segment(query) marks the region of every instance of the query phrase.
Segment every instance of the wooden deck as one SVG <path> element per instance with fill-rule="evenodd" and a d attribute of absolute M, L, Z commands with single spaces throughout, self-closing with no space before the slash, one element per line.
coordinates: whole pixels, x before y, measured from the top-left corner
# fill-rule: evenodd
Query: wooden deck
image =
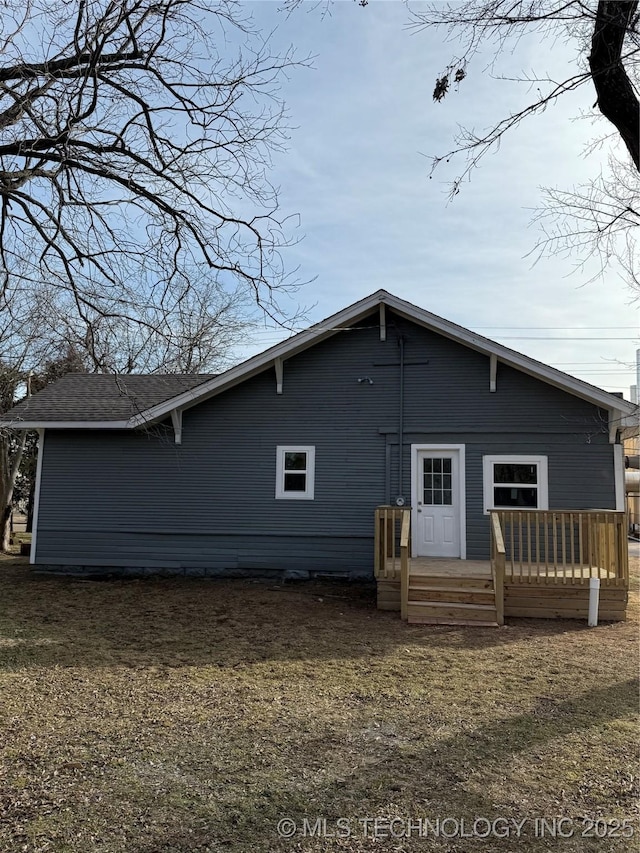
<path fill-rule="evenodd" d="M 411 623 L 486 626 L 494 627 L 499 624 L 491 565 L 490 561 L 478 561 L 454 559 L 420 557 L 407 559 L 406 620 Z M 384 570 L 388 576 L 387 580 L 380 578 L 378 582 L 378 609 L 402 610 L 402 586 L 400 577 L 393 579 L 397 562 L 390 558 L 385 563 Z"/>
<path fill-rule="evenodd" d="M 491 578 L 491 561 L 478 561 L 455 559 L 420 557 L 417 558 L 409 558 L 409 570 L 412 576 L 429 576 L 454 578 L 470 577 Z M 388 571 L 392 566 L 392 561 L 388 559 Z"/>
<path fill-rule="evenodd" d="M 413 623 L 434 624 L 500 626 L 506 617 L 559 618 L 587 619 L 590 578 L 600 578 L 599 619 L 605 621 L 625 620 L 629 585 L 624 514 L 611 511 L 527 511 L 491 512 L 491 560 L 481 561 L 410 556 L 410 509 L 381 506 L 376 513 L 375 575 L 377 580 L 379 609 L 400 610 L 402 618 Z"/>

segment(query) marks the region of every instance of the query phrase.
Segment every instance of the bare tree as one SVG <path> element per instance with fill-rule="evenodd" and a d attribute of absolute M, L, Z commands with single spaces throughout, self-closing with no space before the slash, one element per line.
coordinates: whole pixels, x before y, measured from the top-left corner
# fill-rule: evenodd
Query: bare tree
<path fill-rule="evenodd" d="M 575 260 L 580 271 L 586 270 L 588 261 L 595 261 L 595 272 L 590 273 L 590 280 L 603 277 L 606 269 L 617 267 L 628 286 L 640 293 L 640 261 L 637 236 L 640 225 L 640 176 L 631 161 L 622 162 L 610 156 L 608 171 L 600 173 L 587 184 L 568 190 L 549 188 L 543 189 L 543 204 L 535 216 L 541 227 L 542 235 L 531 253 L 537 256 L 556 254 Z"/>
<path fill-rule="evenodd" d="M 14 306 L 18 320 L 8 311 L 0 312 L 0 414 L 12 407 L 17 398 L 29 392 L 29 382 L 30 372 L 27 366 L 29 358 L 44 358 L 46 350 L 39 333 L 39 316 L 22 293 Z M 9 539 L 9 526 L 14 490 L 27 438 L 26 434 L 8 430 L 0 430 L 0 549 L 6 550 Z"/>
<path fill-rule="evenodd" d="M 498 143 L 504 134 L 530 116 L 539 113 L 564 94 L 587 84 L 594 85 L 597 100 L 594 106 L 614 125 L 636 167 L 640 170 L 640 105 L 638 101 L 640 36 L 637 0 L 512 0 L 464 0 L 460 3 L 428 4 L 426 8 L 412 13 L 412 29 L 436 28 L 445 30 L 450 39 L 459 41 L 462 50 L 437 77 L 433 96 L 438 102 L 450 91 L 452 82 L 459 84 L 468 76 L 469 65 L 482 46 L 497 54 L 517 49 L 517 43 L 525 35 L 533 32 L 552 41 L 559 40 L 574 43 L 576 50 L 574 73 L 560 81 L 545 76 L 535 77 L 529 75 L 519 78 L 537 95 L 520 110 L 502 118 L 481 135 L 463 130 L 456 147 L 448 156 L 464 152 L 469 155 L 463 177 L 467 176 L 483 155 Z"/>
<path fill-rule="evenodd" d="M 238 345 L 246 341 L 260 312 L 242 287 L 238 286 L 234 291 L 225 290 L 203 270 L 193 269 L 184 292 L 171 301 L 165 296 L 162 305 L 144 304 L 136 309 L 136 321 L 127 316 L 104 317 L 92 311 L 82 316 L 75 312 L 68 294 L 59 292 L 52 288 L 42 288 L 38 297 L 47 304 L 47 336 L 59 346 L 70 346 L 82 354 L 86 365 L 92 372 L 127 373 L 192 373 L 218 371 L 227 367 L 233 362 Z"/>
<path fill-rule="evenodd" d="M 9 310 L 0 313 L 0 414 L 5 412 L 27 393 L 34 393 L 67 372 L 133 373 L 192 373 L 217 371 L 225 368 L 233 361 L 234 349 L 250 335 L 252 324 L 248 295 L 240 289 L 230 294 L 204 276 L 200 278 L 194 270 L 191 286 L 172 308 L 167 304 L 154 310 L 153 305 L 139 315 L 142 322 L 133 322 L 127 317 L 94 317 L 88 323 L 71 309 L 68 292 L 41 288 L 34 294 L 27 288 L 17 292 Z M 24 431 L 0 429 L 0 548 L 6 550 L 9 542 L 9 520 L 16 487 L 22 472 L 22 490 L 29 489 L 35 471 L 33 463 L 37 445 L 32 436 Z"/>
<path fill-rule="evenodd" d="M 286 273 L 279 251 L 287 244 L 286 223 L 279 218 L 277 193 L 267 178 L 272 154 L 286 143 L 287 126 L 278 83 L 298 63 L 291 52 L 275 56 L 238 3 L 215 0 L 3 0 L 0 19 L 0 411 L 6 411 L 26 389 L 26 381 L 71 346 L 89 370 L 104 372 L 191 372 L 224 368 L 234 344 L 246 333 L 256 304 L 278 318 L 277 293 L 296 285 Z M 6 545 L 7 521 L 24 441 L 8 430 L 0 436 L 0 535 Z"/>
<path fill-rule="evenodd" d="M 276 57 L 236 3 L 173 0 L 5 0 L 0 23 L 0 291 L 9 303 L 18 285 L 49 286 L 70 293 L 78 316 L 90 323 L 95 316 L 140 318 L 138 309 L 175 304 L 191 284 L 185 270 L 195 263 L 206 266 L 224 287 L 241 285 L 258 303 L 273 311 L 273 293 L 289 284 L 278 250 L 287 242 L 277 211 L 277 195 L 265 176 L 273 150 L 282 147 L 287 135 L 277 86 L 282 75 L 296 63 L 291 53 Z"/>
<path fill-rule="evenodd" d="M 496 62 L 503 53 L 517 53 L 519 39 L 533 32 L 553 43 L 563 42 L 576 48 L 573 68 L 562 81 L 543 74 L 518 77 L 534 95 L 521 109 L 502 117 L 482 133 L 463 128 L 450 152 L 433 158 L 433 168 L 462 154 L 465 165 L 450 186 L 454 197 L 486 153 L 497 148 L 504 135 L 525 120 L 538 114 L 566 93 L 588 85 L 595 90 L 594 110 L 609 122 L 614 131 L 597 141 L 621 141 L 611 156 L 609 172 L 595 176 L 591 185 L 566 189 L 548 189 L 545 193 L 545 204 L 536 217 L 543 223 L 543 235 L 535 248 L 541 252 L 561 252 L 578 258 L 580 266 L 595 255 L 602 271 L 613 259 L 620 265 L 630 286 L 638 287 L 636 228 L 640 221 L 640 104 L 638 98 L 640 82 L 640 38 L 638 0 L 465 0 L 455 3 L 430 3 L 411 14 L 413 29 L 435 28 L 460 45 L 460 51 L 437 77 L 433 97 L 438 102 L 471 74 L 472 61 L 481 48 L 494 53 Z"/>
<path fill-rule="evenodd" d="M 27 438 L 25 431 L 20 434 L 4 431 L 0 435 L 0 548 L 5 551 L 9 544 L 9 532 L 14 490 Z M 23 378 L 14 368 L 0 364 L 0 405 L 4 412 L 11 406 L 15 398 L 16 390 Z"/>

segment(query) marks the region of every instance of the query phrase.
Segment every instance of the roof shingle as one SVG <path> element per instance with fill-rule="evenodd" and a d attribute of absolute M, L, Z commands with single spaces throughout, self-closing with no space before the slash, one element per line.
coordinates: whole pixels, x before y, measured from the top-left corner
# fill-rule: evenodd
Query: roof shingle
<path fill-rule="evenodd" d="M 2 421 L 31 422 L 87 422 L 124 421 L 152 406 L 159 404 L 195 387 L 212 378 L 215 374 L 153 374 L 149 375 L 77 374 L 67 374 L 35 395 L 22 401 L 2 416 Z"/>

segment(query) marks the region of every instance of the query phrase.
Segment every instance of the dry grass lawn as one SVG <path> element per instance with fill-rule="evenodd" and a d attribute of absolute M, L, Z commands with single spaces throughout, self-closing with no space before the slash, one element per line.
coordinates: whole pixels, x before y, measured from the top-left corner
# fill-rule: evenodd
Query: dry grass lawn
<path fill-rule="evenodd" d="M 637 815 L 638 620 L 588 629 L 584 624 L 561 621 L 512 620 L 504 629 L 407 626 L 396 615 L 375 611 L 373 591 L 356 585 L 271 585 L 238 581 L 161 580 L 96 582 L 33 576 L 23 560 L 2 558 L 0 570 L 0 850 L 67 853 L 152 853 L 330 851 L 417 851 L 445 853 L 575 851 L 630 851 L 638 848 Z M 292 838 L 280 837 L 276 826 L 289 817 Z M 637 613 L 638 589 L 636 560 L 633 601 Z M 549 820 L 544 838 L 535 819 Z M 548 834 L 558 818 L 559 838 Z"/>

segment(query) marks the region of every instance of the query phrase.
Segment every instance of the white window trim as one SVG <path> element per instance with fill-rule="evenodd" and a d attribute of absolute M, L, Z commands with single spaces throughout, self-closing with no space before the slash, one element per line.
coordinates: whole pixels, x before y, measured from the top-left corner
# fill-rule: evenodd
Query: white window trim
<path fill-rule="evenodd" d="M 522 455 L 496 454 L 483 456 L 483 491 L 484 513 L 488 514 L 489 510 L 496 508 L 493 504 L 493 492 L 494 488 L 493 469 L 493 464 L 519 464 L 536 465 L 538 469 L 538 481 L 537 485 L 538 495 L 538 510 L 548 510 L 548 457 L 541 455 Z M 509 507 L 497 507 L 497 509 L 509 510 Z"/>
<path fill-rule="evenodd" d="M 275 495 L 276 499 L 293 500 L 314 500 L 315 475 L 315 446 L 303 445 L 289 445 L 283 446 L 279 445 L 276 449 L 276 484 Z M 306 488 L 304 492 L 295 492 L 285 491 L 284 486 L 284 478 L 285 472 L 284 467 L 285 453 L 306 453 L 307 457 L 306 480 Z"/>

